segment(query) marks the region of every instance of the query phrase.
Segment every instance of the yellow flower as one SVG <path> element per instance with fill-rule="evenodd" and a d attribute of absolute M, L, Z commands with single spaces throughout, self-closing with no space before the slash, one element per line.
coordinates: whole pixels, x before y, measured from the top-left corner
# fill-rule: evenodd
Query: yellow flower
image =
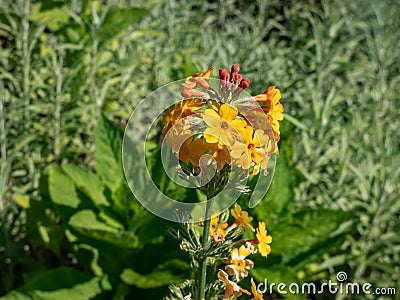
<path fill-rule="evenodd" d="M 218 145 L 218 143 L 212 143 L 214 144 L 207 143 L 211 152 L 210 154 L 213 156 L 216 161 L 217 165 L 217 169 L 220 170 L 224 167 L 225 164 L 230 164 L 231 162 L 231 156 L 229 152 L 227 147 L 224 145 Z"/>
<path fill-rule="evenodd" d="M 204 106 L 205 102 L 200 99 L 194 100 L 190 99 L 186 99 L 181 101 L 177 104 L 168 109 L 165 114 L 164 118 L 167 124 L 164 127 L 162 132 L 163 138 L 167 134 L 168 130 L 176 123 L 180 120 L 190 115 L 192 115 L 198 110 L 202 107 Z"/>
<path fill-rule="evenodd" d="M 195 166 L 199 166 L 199 161 L 200 157 L 204 154 L 203 141 L 204 143 L 203 139 L 196 139 L 192 140 L 192 136 L 184 142 L 179 150 L 179 159 L 185 163 L 186 164 L 192 163 Z M 176 137 L 176 140 L 179 140 L 179 137 Z"/>
<path fill-rule="evenodd" d="M 203 117 L 204 122 L 209 126 L 204 132 L 204 137 L 208 143 L 215 143 L 219 142 L 224 145 L 230 145 L 234 144 L 235 140 L 240 139 L 240 134 L 234 129 L 244 127 L 248 124 L 245 120 L 237 118 L 238 114 L 238 109 L 235 107 L 225 103 L 220 106 L 218 113 L 213 109 L 210 108 L 205 110 Z"/>
<path fill-rule="evenodd" d="M 252 285 L 251 289 L 254 296 L 255 297 L 250 300 L 263 300 L 263 295 L 259 292 L 258 291 L 253 279 L 252 277 L 251 279 L 251 287 Z"/>
<path fill-rule="evenodd" d="M 252 127 L 248 125 L 244 128 L 240 128 L 238 129 L 245 143 L 238 142 L 231 147 L 231 154 L 234 159 L 235 157 L 235 162 L 240 168 L 247 169 L 253 166 L 260 164 L 264 160 L 265 156 L 265 152 L 263 149 L 269 140 L 268 136 L 264 134 L 263 130 L 259 129 L 255 131 Z"/>
<path fill-rule="evenodd" d="M 225 164 L 230 164 L 231 161 L 230 154 L 226 146 L 222 145 L 214 144 L 207 143 L 204 138 L 199 138 L 191 139 L 193 138 L 189 131 L 179 130 L 180 134 L 177 133 L 176 130 L 177 125 L 175 125 L 172 130 L 173 130 L 173 136 L 167 135 L 167 144 L 171 146 L 174 152 L 179 152 L 179 156 L 178 158 L 186 164 L 189 164 L 189 162 L 194 166 L 200 166 L 200 159 L 203 155 L 208 154 L 214 158 L 216 162 L 217 169 L 220 170 L 224 167 Z M 180 149 L 177 148 L 181 145 Z M 181 142 L 186 139 L 183 143 Z"/>
<path fill-rule="evenodd" d="M 165 141 L 168 146 L 172 147 L 172 151 L 175 153 L 178 153 L 182 147 L 187 147 L 190 142 L 191 142 L 192 138 L 191 139 L 192 134 L 187 125 L 183 124 L 183 122 L 178 121 L 178 122 L 174 124 L 171 128 L 168 129 L 168 132 L 165 137 Z"/>
<path fill-rule="evenodd" d="M 223 236 L 224 238 L 226 235 L 225 229 L 227 229 L 228 225 L 228 223 L 226 222 L 222 224 L 217 228 L 216 233 Z"/>
<path fill-rule="evenodd" d="M 223 282 L 225 285 L 225 294 L 224 292 L 223 300 L 225 300 L 229 299 L 232 294 L 233 294 L 236 298 L 241 296 L 244 293 L 250 296 L 250 292 L 242 288 L 236 283 L 228 279 L 228 274 L 222 270 L 219 270 L 218 275 L 219 280 Z"/>
<path fill-rule="evenodd" d="M 226 234 L 225 230 L 228 226 L 228 223 L 226 222 L 222 224 L 217 228 L 217 230 L 210 234 L 215 242 L 223 242 L 225 239 Z"/>
<path fill-rule="evenodd" d="M 251 175 L 256 175 L 259 173 L 260 169 L 264 170 L 265 177 L 268 173 L 267 167 L 267 163 L 268 163 L 272 154 L 278 154 L 277 146 L 277 142 L 273 141 L 274 140 L 269 140 L 268 143 L 261 148 L 261 152 L 262 160 L 260 163 L 254 165 L 254 167 L 251 173 Z"/>
<path fill-rule="evenodd" d="M 234 224 L 244 226 L 242 227 L 247 227 L 254 231 L 254 229 L 250 223 L 253 219 L 253 218 L 248 216 L 248 212 L 242 210 L 240 206 L 241 205 L 235 204 L 234 208 L 232 209 L 231 210 L 231 214 L 235 219 Z"/>
<path fill-rule="evenodd" d="M 271 86 L 265 90 L 263 94 L 255 96 L 255 100 L 260 103 L 263 110 L 267 116 L 274 133 L 275 141 L 278 142 L 280 138 L 279 125 L 279 121 L 283 120 L 283 113 L 284 109 L 282 104 L 280 103 L 281 95 L 280 90 L 275 87 L 276 86 Z"/>
<path fill-rule="evenodd" d="M 195 166 L 199 166 L 199 161 L 201 157 L 201 156 L 205 154 L 207 150 L 207 144 L 203 138 L 195 138 L 193 141 L 191 137 L 184 142 L 179 150 L 179 159 L 187 164 L 191 163 Z M 180 137 L 176 137 L 176 141 L 180 139 Z"/>
<path fill-rule="evenodd" d="M 210 236 L 215 232 L 219 233 L 217 234 L 221 234 L 225 237 L 226 235 L 225 230 L 228 226 L 228 224 L 226 222 L 222 224 L 218 227 L 219 223 L 219 213 L 215 212 L 213 212 L 212 215 L 210 222 L 210 230 L 209 232 Z M 204 226 L 204 222 L 202 218 L 199 221 L 199 226 L 203 227 Z"/>
<path fill-rule="evenodd" d="M 213 211 L 212 216 L 210 223 L 210 234 L 211 236 L 213 232 L 214 233 L 217 228 L 219 224 L 219 214 L 215 212 L 214 213 Z"/>
<path fill-rule="evenodd" d="M 247 247 L 241 246 L 239 249 L 235 248 L 231 251 L 229 262 L 229 263 L 225 268 L 227 271 L 229 275 L 231 275 L 235 276 L 236 280 L 238 281 L 247 276 L 248 274 L 248 269 L 249 269 L 253 268 L 254 264 L 251 260 L 245 258 L 252 253 L 251 252 Z"/>
<path fill-rule="evenodd" d="M 174 150 L 179 150 L 179 154 L 178 156 L 179 160 L 183 161 L 184 163 L 188 165 L 190 161 L 191 157 L 190 150 L 190 145 L 192 142 L 192 137 L 187 138 L 183 143 L 180 148 L 181 149 L 176 149 L 179 144 L 179 142 L 177 141 L 179 138 L 179 136 L 173 138 L 174 142 L 176 141 L 177 143 L 175 146 L 173 143 L 172 147 L 174 152 L 178 152 Z M 169 140 L 168 138 L 167 142 Z"/>
<path fill-rule="evenodd" d="M 256 235 L 258 242 L 258 247 L 259 251 L 262 256 L 267 257 L 270 253 L 271 252 L 271 248 L 269 244 L 272 242 L 272 237 L 268 235 L 267 236 L 266 224 L 263 222 L 259 222 L 259 226 L 256 230 Z"/>

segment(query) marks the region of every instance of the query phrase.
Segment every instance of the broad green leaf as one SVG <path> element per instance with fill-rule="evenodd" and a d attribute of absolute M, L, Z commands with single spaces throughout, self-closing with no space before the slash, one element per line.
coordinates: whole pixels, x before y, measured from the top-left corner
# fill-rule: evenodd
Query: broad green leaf
<path fill-rule="evenodd" d="M 121 280 L 125 283 L 129 285 L 133 285 L 143 289 L 148 289 L 155 288 L 171 284 L 176 282 L 184 278 L 184 273 L 188 272 L 189 266 L 187 263 L 177 259 L 173 259 L 161 265 L 152 272 L 148 274 L 141 274 L 131 269 L 125 269 L 121 275 Z"/>
<path fill-rule="evenodd" d="M 308 209 L 296 213 L 289 219 L 282 219 L 278 224 L 273 224 L 269 227 L 270 233 L 273 237 L 273 241 L 271 245 L 272 251 L 282 257 L 283 263 L 291 265 L 303 264 L 314 255 L 321 251 L 326 251 L 337 243 L 337 238 L 343 238 L 343 235 L 335 233 L 341 225 L 343 223 L 348 220 L 349 215 L 347 212 L 323 209 Z"/>
<path fill-rule="evenodd" d="M 77 208 L 81 202 L 77 194 L 73 181 L 64 173 L 60 170 L 54 166 L 49 167 L 49 178 L 48 180 L 50 197 L 54 203 L 59 205 L 66 206 L 73 208 Z"/>
<path fill-rule="evenodd" d="M 112 191 L 116 190 L 124 180 L 122 164 L 122 139 L 123 133 L 116 125 L 112 123 L 103 116 L 102 116 L 95 131 L 95 148 L 96 170 L 99 176 L 106 186 Z"/>
<path fill-rule="evenodd" d="M 62 268 L 55 269 L 37 274 L 18 290 L 15 290 L 0 298 L 2 300 L 68 300 L 72 299 L 77 300 L 88 300 L 100 295 L 106 290 L 110 288 L 106 277 L 93 277 L 88 274 L 80 272 L 71 268 L 61 267 Z"/>
<path fill-rule="evenodd" d="M 132 193 L 130 189 L 129 189 L 125 183 L 121 183 L 119 187 L 115 189 L 111 196 L 112 202 L 112 207 L 109 209 L 102 208 L 102 211 L 107 215 L 114 215 L 113 219 L 124 225 L 128 228 L 132 228 L 128 223 L 135 223 L 139 220 L 135 220 L 134 216 L 136 217 L 137 213 L 144 209 L 140 205 L 138 201 L 134 198 Z"/>
<path fill-rule="evenodd" d="M 121 230 L 121 226 L 115 227 L 111 226 L 110 223 L 105 223 L 97 217 L 95 213 L 91 210 L 86 209 L 78 212 L 71 217 L 68 225 L 79 233 L 87 237 L 108 242 L 121 247 L 128 248 L 134 248 L 138 247 L 139 243 L 137 236 L 132 232 Z"/>
<path fill-rule="evenodd" d="M 68 224 L 76 229 L 79 229 L 85 231 L 99 231 L 113 233 L 117 233 L 118 229 L 112 227 L 98 220 L 96 214 L 91 210 L 85 209 L 87 210 L 81 210 L 79 211 L 71 217 Z"/>
<path fill-rule="evenodd" d="M 82 167 L 69 164 L 63 164 L 62 167 L 63 171 L 71 178 L 77 187 L 91 199 L 94 205 L 108 205 L 107 199 L 105 197 L 103 193 L 103 187 L 101 182 L 97 176 L 93 173 Z"/>

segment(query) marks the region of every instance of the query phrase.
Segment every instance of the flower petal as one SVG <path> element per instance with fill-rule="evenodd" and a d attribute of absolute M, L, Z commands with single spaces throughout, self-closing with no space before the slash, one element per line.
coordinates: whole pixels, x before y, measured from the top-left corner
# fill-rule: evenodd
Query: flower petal
<path fill-rule="evenodd" d="M 228 121 L 232 121 L 238 114 L 238 111 L 236 107 L 231 106 L 228 104 L 223 104 L 220 108 L 219 114 L 220 116 Z"/>
<path fill-rule="evenodd" d="M 213 128 L 207 128 L 204 132 L 204 138 L 205 138 L 207 143 L 216 143 L 220 141 L 221 131 L 222 131 L 221 128 L 211 127 Z"/>
<path fill-rule="evenodd" d="M 221 127 L 221 123 L 224 121 L 217 115 L 207 114 L 203 114 L 202 116 L 204 121 L 208 126 L 213 127 Z"/>

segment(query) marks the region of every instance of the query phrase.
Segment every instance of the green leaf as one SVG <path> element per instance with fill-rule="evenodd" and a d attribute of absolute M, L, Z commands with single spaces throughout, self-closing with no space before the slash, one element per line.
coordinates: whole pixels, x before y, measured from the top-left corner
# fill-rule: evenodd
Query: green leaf
<path fill-rule="evenodd" d="M 280 149 L 281 153 L 278 157 L 273 180 L 266 196 L 263 200 L 256 208 L 256 214 L 260 220 L 269 220 L 273 215 L 278 216 L 287 211 L 289 203 L 293 200 L 294 196 L 293 188 L 294 176 L 294 169 L 290 166 L 288 161 L 285 158 L 284 153 L 285 149 Z"/>
<path fill-rule="evenodd" d="M 32 243 L 40 245 L 42 247 L 49 249 L 61 259 L 62 246 L 66 224 L 66 223 L 59 221 L 49 209 L 53 206 L 49 198 L 43 198 L 39 200 L 31 199 L 29 208 L 25 210 L 27 219 L 26 226 L 28 230 L 27 235 Z M 66 207 L 58 207 L 61 211 L 61 217 L 65 216 L 66 211 Z M 67 220 L 69 216 L 64 219 Z"/>
<path fill-rule="evenodd" d="M 133 285 L 143 289 L 148 289 L 160 287 L 175 283 L 183 278 L 184 278 L 184 274 L 188 271 L 189 267 L 187 263 L 177 259 L 173 259 L 166 262 L 158 267 L 152 272 L 148 274 L 140 274 L 135 271 L 131 269 L 125 269 L 121 275 L 121 280 L 125 283 L 129 285 Z"/>
<path fill-rule="evenodd" d="M 69 19 L 69 15 L 67 11 L 61 7 L 60 8 L 56 7 L 51 9 L 45 10 L 41 9 L 41 4 L 37 3 L 33 8 L 30 16 L 30 20 L 46 25 L 51 31 L 55 31 L 59 29 L 63 26 L 67 24 Z"/>
<path fill-rule="evenodd" d="M 137 236 L 132 232 L 128 232 L 120 229 L 121 225 L 114 227 L 109 224 L 111 223 L 105 223 L 101 220 L 97 218 L 96 214 L 91 210 L 86 209 L 78 212 L 71 217 L 69 221 L 69 225 L 75 230 L 81 234 L 85 236 L 99 240 L 105 241 L 125 248 L 136 248 L 139 244 Z"/>
<path fill-rule="evenodd" d="M 3 297 L 0 298 L 2 300 L 29 300 L 33 299 L 44 300 L 68 300 L 72 299 L 77 300 L 89 300 L 101 294 L 107 289 L 103 288 L 107 285 L 107 277 L 92 277 L 91 275 L 77 271 L 70 268 L 62 267 L 60 268 L 40 273 L 35 276 L 19 289 L 11 292 Z"/>
<path fill-rule="evenodd" d="M 88 231 L 92 230 L 95 231 L 101 231 L 113 233 L 117 233 L 118 229 L 112 227 L 98 220 L 95 213 L 91 210 L 85 209 L 87 210 L 83 210 L 79 211 L 71 217 L 69 221 L 69 225 L 77 229 L 80 229 Z"/>
<path fill-rule="evenodd" d="M 337 243 L 338 238 L 344 238 L 343 234 L 337 231 L 341 225 L 348 220 L 349 216 L 347 212 L 323 209 L 307 209 L 294 214 L 291 218 L 283 219 L 278 223 L 270 226 L 269 231 L 273 237 L 273 241 L 271 245 L 273 253 L 281 255 L 283 263 L 290 265 L 305 264 L 308 259 L 322 251 L 326 251 Z"/>
<path fill-rule="evenodd" d="M 65 174 L 54 166 L 49 167 L 49 191 L 52 201 L 56 204 L 73 208 L 77 208 L 81 201 L 78 196 L 75 187 L 74 182 Z"/>
<path fill-rule="evenodd" d="M 95 131 L 95 148 L 96 170 L 101 179 L 110 190 L 114 192 L 124 180 L 122 164 L 122 139 L 123 133 L 117 126 L 102 116 Z"/>
<path fill-rule="evenodd" d="M 102 191 L 103 187 L 101 182 L 98 177 L 93 173 L 82 167 L 69 164 L 63 164 L 62 167 L 63 171 L 72 179 L 76 186 L 92 200 L 93 204 L 97 206 L 102 205 L 109 206 L 108 202 Z"/>
<path fill-rule="evenodd" d="M 146 152 L 146 163 L 152 179 L 155 185 L 166 195 L 177 201 L 188 202 L 194 202 L 194 203 L 199 201 L 195 189 L 186 188 L 181 186 L 170 179 L 164 169 L 163 162 L 161 159 L 161 150 L 158 144 L 153 142 L 147 142 L 145 150 Z"/>
<path fill-rule="evenodd" d="M 13 200 L 20 206 L 23 208 L 28 209 L 30 206 L 30 199 L 28 195 L 18 194 L 19 193 L 14 193 L 12 196 Z"/>
<path fill-rule="evenodd" d="M 139 220 L 135 220 L 134 217 L 137 213 L 143 209 L 140 205 L 138 201 L 134 198 L 132 193 L 130 189 L 128 188 L 126 184 L 121 183 L 121 185 L 116 189 L 114 191 L 111 196 L 112 202 L 111 200 L 112 206 L 110 209 L 101 208 L 103 212 L 108 215 L 113 215 L 113 219 L 125 225 L 126 228 L 131 228 L 128 223 L 135 223 Z"/>

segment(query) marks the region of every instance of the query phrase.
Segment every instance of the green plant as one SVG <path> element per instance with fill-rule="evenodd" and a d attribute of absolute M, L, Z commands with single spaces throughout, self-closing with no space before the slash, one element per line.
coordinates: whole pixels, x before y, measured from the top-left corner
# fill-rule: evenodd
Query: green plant
<path fill-rule="evenodd" d="M 96 174 L 76 165 L 62 164 L 60 168 L 56 166 L 49 166 L 47 175 L 42 178 L 41 193 L 41 201 L 30 199 L 26 209 L 28 233 L 25 238 L 29 246 L 29 255 L 40 262 L 41 268 L 25 270 L 27 279 L 23 286 L 1 299 L 15 299 L 12 297 L 23 297 L 29 299 L 34 295 L 46 299 L 75 297 L 81 288 L 86 290 L 85 294 L 80 294 L 80 299 L 89 299 L 94 296 L 117 299 L 130 295 L 148 295 L 150 287 L 153 295 L 166 292 L 162 287 L 175 282 L 188 273 L 189 267 L 175 250 L 176 243 L 165 239 L 165 231 L 168 223 L 146 212 L 134 198 L 125 183 L 121 162 L 122 131 L 102 117 L 96 130 L 95 143 Z M 163 249 L 163 255 L 158 254 L 159 249 Z"/>
<path fill-rule="evenodd" d="M 94 148 L 94 130 L 100 110 L 122 126 L 139 100 L 161 85 L 187 76 L 212 64 L 227 65 L 237 62 L 247 66 L 254 91 L 275 83 L 283 92 L 286 109 L 282 131 L 286 129 L 275 176 L 284 179 L 273 183 L 267 199 L 255 211 L 260 220 L 266 218 L 274 239 L 271 266 L 265 264 L 257 278 L 276 277 L 285 269 L 299 281 L 333 278 L 338 270 L 346 270 L 351 280 L 372 282 L 376 286 L 399 286 L 399 239 L 398 174 L 399 114 L 396 108 L 399 96 L 399 58 L 398 7 L 391 1 L 372 3 L 365 1 L 255 1 L 251 3 L 239 0 L 219 1 L 107 1 L 17 1 L 5 0 L 0 3 L 0 204 L 1 209 L 0 272 L 0 295 L 18 287 L 33 270 L 50 270 L 66 262 L 52 252 L 58 247 L 56 241 L 45 244 L 33 225 L 26 226 L 28 203 L 34 203 L 37 210 L 54 209 L 50 196 L 43 197 L 43 186 L 47 186 L 47 166 L 54 163 L 61 168 L 54 171 L 65 175 L 62 167 L 66 163 L 91 172 L 95 169 Z M 282 243 L 296 243 L 283 239 L 300 226 L 310 229 L 318 218 L 312 212 L 320 209 L 324 211 L 342 211 L 341 217 L 350 213 L 351 221 L 346 241 L 340 242 L 346 230 L 335 232 L 339 238 L 335 246 L 321 231 L 320 239 L 327 242 L 324 255 L 287 254 Z M 285 255 L 285 263 L 274 249 L 274 242 Z M 72 253 L 69 241 L 61 243 L 62 248 Z M 38 208 L 36 200 L 40 198 L 46 199 Z M 117 293 L 124 294 L 127 288 L 121 287 Z M 38 280 L 35 284 L 44 286 L 46 282 Z M 118 15 L 129 21 L 118 22 Z M 91 281 L 82 276 L 80 282 Z M 96 277 L 92 286 L 99 285 Z"/>

